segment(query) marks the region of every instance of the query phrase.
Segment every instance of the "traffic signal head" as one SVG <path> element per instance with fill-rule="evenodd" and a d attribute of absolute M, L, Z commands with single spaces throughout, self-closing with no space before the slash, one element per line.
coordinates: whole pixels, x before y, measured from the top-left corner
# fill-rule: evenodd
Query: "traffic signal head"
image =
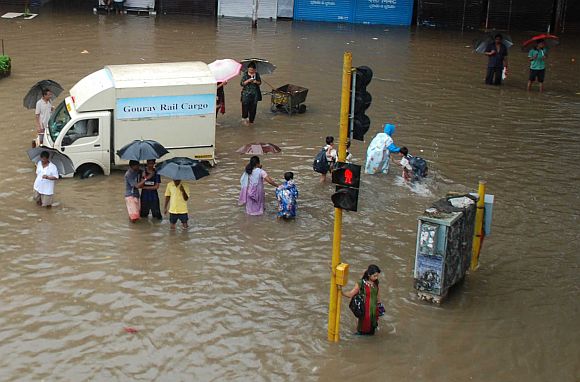
<path fill-rule="evenodd" d="M 357 165 L 340 162 L 336 162 L 336 167 L 332 173 L 332 183 L 342 186 L 355 188 L 359 188 L 360 182 L 361 166 Z"/>
<path fill-rule="evenodd" d="M 372 80 L 373 74 L 372 70 L 366 66 L 361 66 L 356 68 L 354 75 L 355 77 L 355 87 L 350 91 L 354 91 L 353 124 L 352 138 L 358 140 L 364 140 L 364 134 L 370 129 L 370 118 L 365 114 L 367 109 L 370 107 L 372 100 L 372 96 L 366 89 L 366 88 Z"/>
<path fill-rule="evenodd" d="M 333 203 L 335 208 L 340 208 L 345 210 L 354 211 L 356 212 L 358 207 L 358 189 L 347 187 L 340 186 L 336 186 L 336 191 L 331 197 Z"/>

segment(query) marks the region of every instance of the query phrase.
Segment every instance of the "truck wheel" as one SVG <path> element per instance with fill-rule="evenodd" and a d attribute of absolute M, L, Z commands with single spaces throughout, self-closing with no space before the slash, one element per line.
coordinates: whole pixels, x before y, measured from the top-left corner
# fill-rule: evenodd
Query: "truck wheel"
<path fill-rule="evenodd" d="M 301 114 L 305 113 L 307 108 L 306 105 L 302 104 L 298 107 L 298 113 Z"/>
<path fill-rule="evenodd" d="M 102 170 L 99 166 L 92 164 L 94 165 L 90 165 L 84 166 L 80 169 L 79 174 L 81 179 L 85 179 L 94 177 L 96 175 L 102 174 Z"/>

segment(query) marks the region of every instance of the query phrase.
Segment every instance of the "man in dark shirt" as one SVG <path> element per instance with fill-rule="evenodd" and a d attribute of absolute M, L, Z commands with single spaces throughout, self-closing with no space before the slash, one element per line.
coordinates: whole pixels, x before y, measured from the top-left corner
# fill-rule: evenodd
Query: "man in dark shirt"
<path fill-rule="evenodd" d="M 156 173 L 155 165 L 156 161 L 154 160 L 147 160 L 147 164 L 140 177 L 145 180 L 142 188 L 140 201 L 141 205 L 140 214 L 141 218 L 147 218 L 150 212 L 155 219 L 162 220 L 162 216 L 160 208 L 160 204 L 158 194 L 158 190 L 161 180 L 159 174 Z"/>
<path fill-rule="evenodd" d="M 503 37 L 500 33 L 494 36 L 495 41 L 489 44 L 486 49 L 485 53 L 489 58 L 486 79 L 486 84 L 491 85 L 501 85 L 502 79 L 502 72 L 505 66 L 507 71 L 507 59 L 508 53 L 507 48 L 503 42 Z"/>

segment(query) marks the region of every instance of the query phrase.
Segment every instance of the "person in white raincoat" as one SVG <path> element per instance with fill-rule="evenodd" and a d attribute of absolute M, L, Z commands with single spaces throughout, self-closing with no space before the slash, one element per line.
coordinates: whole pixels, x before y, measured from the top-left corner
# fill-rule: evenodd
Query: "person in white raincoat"
<path fill-rule="evenodd" d="M 391 153 L 398 153 L 401 149 L 394 144 L 392 136 L 395 130 L 395 126 L 391 124 L 386 124 L 383 133 L 378 133 L 371 142 L 367 150 L 367 156 L 365 168 L 365 173 L 369 174 L 384 173 L 388 173 L 390 156 Z"/>

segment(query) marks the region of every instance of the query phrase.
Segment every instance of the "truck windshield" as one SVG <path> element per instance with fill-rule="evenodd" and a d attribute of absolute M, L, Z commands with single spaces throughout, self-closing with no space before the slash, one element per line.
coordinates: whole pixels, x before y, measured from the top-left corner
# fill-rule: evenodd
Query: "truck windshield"
<path fill-rule="evenodd" d="M 62 101 L 57 107 L 51 117 L 49 121 L 48 125 L 50 136 L 54 142 L 57 138 L 63 127 L 69 122 L 71 118 L 64 101 Z"/>

